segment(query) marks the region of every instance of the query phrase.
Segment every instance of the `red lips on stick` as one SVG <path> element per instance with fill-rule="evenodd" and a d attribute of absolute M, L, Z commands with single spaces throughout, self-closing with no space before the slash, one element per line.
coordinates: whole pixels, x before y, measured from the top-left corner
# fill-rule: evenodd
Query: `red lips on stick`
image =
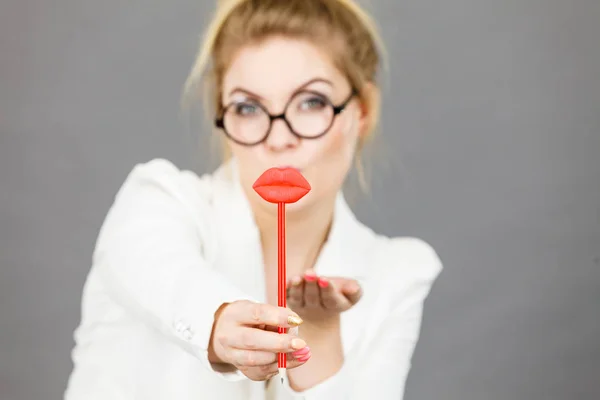
<path fill-rule="evenodd" d="M 278 204 L 278 306 L 282 307 L 286 307 L 286 281 L 285 226 L 285 204 L 294 203 L 298 201 L 308 193 L 311 189 L 309 184 L 299 171 L 293 168 L 271 168 L 264 172 L 254 183 L 253 188 L 265 201 Z M 285 353 L 278 353 L 278 368 L 282 376 L 285 371 L 287 358 Z M 286 328 L 278 327 L 279 334 L 286 333 Z"/>

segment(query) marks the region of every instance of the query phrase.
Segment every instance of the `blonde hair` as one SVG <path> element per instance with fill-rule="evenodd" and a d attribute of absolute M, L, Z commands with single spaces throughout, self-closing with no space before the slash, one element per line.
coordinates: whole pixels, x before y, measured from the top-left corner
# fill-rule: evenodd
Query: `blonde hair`
<path fill-rule="evenodd" d="M 195 61 L 185 84 L 183 96 L 183 103 L 186 108 L 192 100 L 203 91 L 205 100 L 205 110 L 210 121 L 222 111 L 221 96 L 222 79 L 235 53 L 243 46 L 259 42 L 269 37 L 279 35 L 292 38 L 305 39 L 327 48 L 336 67 L 345 74 L 350 83 L 358 92 L 359 97 L 369 112 L 367 131 L 361 138 L 370 139 L 379 122 L 380 106 L 380 93 L 376 90 L 364 90 L 367 83 L 372 83 L 375 89 L 381 60 L 385 54 L 385 48 L 373 20 L 361 7 L 352 0 L 218 0 L 216 11 L 204 35 Z M 366 185 L 359 152 L 365 144 L 361 139 L 357 153 L 356 163 L 360 182 L 363 189 Z"/>

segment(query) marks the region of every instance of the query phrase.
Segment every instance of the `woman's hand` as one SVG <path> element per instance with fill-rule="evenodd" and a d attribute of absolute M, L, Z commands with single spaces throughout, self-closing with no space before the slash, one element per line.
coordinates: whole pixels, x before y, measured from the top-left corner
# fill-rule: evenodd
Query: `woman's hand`
<path fill-rule="evenodd" d="M 303 276 L 295 276 L 290 279 L 288 283 L 287 296 L 287 303 L 290 308 L 301 316 L 305 322 L 310 323 L 311 326 L 327 325 L 330 321 L 338 318 L 339 314 L 351 308 L 360 300 L 362 293 L 361 287 L 356 280 L 347 278 L 334 278 L 318 277 L 312 270 L 308 270 Z"/>
<path fill-rule="evenodd" d="M 209 346 L 209 360 L 214 363 L 227 364 L 231 365 L 238 369 L 251 380 L 260 381 L 267 380 L 278 373 L 277 364 L 277 353 L 287 353 L 286 369 L 293 369 L 305 363 L 310 357 L 310 351 L 305 341 L 296 336 L 293 330 L 287 334 L 277 334 L 277 327 L 294 328 L 303 322 L 297 314 L 288 309 L 265 304 L 254 303 L 249 301 L 238 301 L 221 306 L 215 314 L 215 320 Z"/>

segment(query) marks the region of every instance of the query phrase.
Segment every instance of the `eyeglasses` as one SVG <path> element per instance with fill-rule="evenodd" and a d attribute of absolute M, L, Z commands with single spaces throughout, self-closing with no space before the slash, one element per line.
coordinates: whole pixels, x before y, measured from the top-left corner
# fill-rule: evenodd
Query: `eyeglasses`
<path fill-rule="evenodd" d="M 292 134 L 302 139 L 316 139 L 326 134 L 332 126 L 336 116 L 345 109 L 357 92 L 353 90 L 349 97 L 341 104 L 336 106 L 325 96 L 317 92 L 311 91 L 301 91 L 294 95 L 288 102 L 283 113 L 276 115 L 270 114 L 266 108 L 256 100 L 235 101 L 225 107 L 220 117 L 215 120 L 215 126 L 224 131 L 225 135 L 238 144 L 248 146 L 258 145 L 266 140 L 270 134 L 273 123 L 276 119 L 281 119 L 285 122 Z"/>

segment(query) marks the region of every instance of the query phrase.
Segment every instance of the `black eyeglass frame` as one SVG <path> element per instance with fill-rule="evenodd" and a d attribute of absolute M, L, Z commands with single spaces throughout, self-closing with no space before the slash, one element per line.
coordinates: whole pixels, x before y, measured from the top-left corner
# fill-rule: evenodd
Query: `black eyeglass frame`
<path fill-rule="evenodd" d="M 228 138 L 239 145 L 248 146 L 253 146 L 258 145 L 266 141 L 272 130 L 272 125 L 275 120 L 282 119 L 286 124 L 292 134 L 301 139 L 317 139 L 327 134 L 333 125 L 337 116 L 347 107 L 350 102 L 358 93 L 357 89 L 353 89 L 347 99 L 341 104 L 336 106 L 327 97 L 320 93 L 308 90 L 300 92 L 290 98 L 284 109 L 283 113 L 276 115 L 271 114 L 260 102 L 254 102 L 253 105 L 255 105 L 262 109 L 269 118 L 269 125 L 263 138 L 255 142 L 249 143 L 240 141 L 227 132 L 224 122 L 224 117 L 230 107 L 238 105 L 240 103 L 232 102 L 223 109 L 220 117 L 216 118 L 214 122 L 216 128 L 221 129 Z M 286 116 L 289 107 L 296 96 L 301 93 L 310 93 L 322 97 L 325 102 L 333 109 L 333 113 L 330 124 L 323 132 L 315 136 L 305 136 L 295 131 Z"/>

